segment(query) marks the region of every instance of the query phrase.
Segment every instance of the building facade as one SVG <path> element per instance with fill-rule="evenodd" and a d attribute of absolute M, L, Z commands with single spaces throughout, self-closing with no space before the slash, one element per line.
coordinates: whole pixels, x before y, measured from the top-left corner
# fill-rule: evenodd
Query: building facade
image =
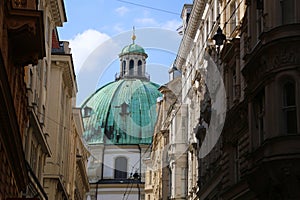
<path fill-rule="evenodd" d="M 55 136 L 50 123 L 60 124 L 52 115 L 51 104 L 55 103 L 53 87 L 58 83 L 50 81 L 55 75 L 53 71 L 55 67 L 51 64 L 53 49 L 57 48 L 53 42 L 53 36 L 57 37 L 56 26 L 62 26 L 66 19 L 64 4 L 63 0 L 46 0 L 36 1 L 32 0 L 12 1 L 1 1 L 1 45 L 1 121 L 0 152 L 1 158 L 0 199 L 30 198 L 41 199 L 60 199 L 51 195 L 62 189 L 55 186 L 53 191 L 49 192 L 50 188 L 47 182 L 47 176 L 49 172 L 45 166 L 48 160 L 57 154 L 56 150 L 50 142 Z M 65 199 L 83 199 L 85 193 L 88 189 L 87 177 L 84 171 L 88 153 L 80 139 L 84 130 L 79 125 L 81 115 L 74 114 L 70 105 L 70 111 L 63 113 L 71 121 L 68 128 L 72 133 L 68 139 L 73 148 L 67 151 L 73 155 L 64 161 L 69 164 L 68 172 L 69 176 L 68 183 L 70 187 L 68 195 Z M 65 71 L 74 79 L 64 76 L 71 83 L 72 99 L 76 94 L 76 81 L 74 77 L 73 66 L 67 47 L 67 51 L 59 58 L 66 57 L 70 58 L 61 62 L 68 62 L 69 68 Z"/>
<path fill-rule="evenodd" d="M 181 71 L 181 101 L 174 115 L 173 120 L 184 115 L 180 110 L 187 109 L 186 124 L 181 121 L 181 127 L 179 135 L 185 135 L 187 147 L 185 162 L 187 169 L 186 177 L 187 185 L 181 184 L 182 188 L 181 195 L 185 199 L 298 199 L 299 178 L 299 108 L 298 103 L 300 90 L 299 89 L 299 16 L 300 10 L 297 1 L 292 0 L 276 1 L 241 0 L 207 1 L 200 0 L 193 1 L 193 5 L 185 5 L 182 13 L 183 23 L 182 29 L 183 37 L 174 66 Z M 161 198 L 165 199 L 164 194 L 169 190 L 162 190 L 163 170 L 160 170 L 156 182 L 149 181 L 149 199 Z M 155 154 L 163 142 L 161 137 L 157 141 L 151 154 Z M 175 186 L 170 183 L 170 199 L 176 199 Z M 173 184 L 172 179 L 177 180 L 174 175 L 179 175 L 174 171 L 170 170 L 169 180 Z M 172 141 L 170 137 L 169 143 L 172 150 Z M 153 163 L 159 163 L 154 156 Z M 169 151 L 169 161 L 173 160 Z M 181 147 L 173 146 L 177 151 Z M 162 134 L 156 130 L 157 135 Z M 171 129 L 168 135 L 172 135 Z M 147 161 L 151 167 L 151 162 Z"/>
<path fill-rule="evenodd" d="M 185 185 L 181 185 L 181 189 L 179 193 L 182 199 L 199 199 L 197 193 L 199 190 L 198 184 L 199 170 L 199 157 L 204 156 L 214 143 L 212 139 L 205 142 L 205 151 L 200 153 L 200 145 L 197 136 L 197 131 L 199 128 L 199 123 L 205 120 L 200 116 L 204 100 L 208 96 L 208 89 L 214 89 L 217 97 L 213 99 L 219 99 L 223 95 L 211 86 L 216 84 L 217 66 L 212 64 L 217 56 L 212 54 L 210 58 L 207 54 L 212 43 L 212 37 L 219 24 L 217 20 L 219 9 L 219 1 L 194 1 L 192 5 L 184 5 L 182 10 L 183 30 L 183 37 L 175 60 L 173 66 L 181 72 L 181 99 L 179 108 L 175 110 L 175 117 L 181 117 L 181 121 L 177 123 L 180 129 L 177 129 L 177 137 L 186 147 L 179 150 L 186 155 L 181 164 L 186 167 L 181 176 L 186 180 Z M 174 178 L 174 183 L 179 181 L 176 179 L 177 171 L 171 171 L 172 175 L 170 177 Z M 216 111 L 216 118 L 219 119 L 220 117 Z M 177 145 L 173 147 L 178 152 Z M 173 163 L 179 163 L 176 158 Z M 170 197 L 176 199 L 176 194 Z M 210 81 L 210 84 L 206 83 Z"/>
<path fill-rule="evenodd" d="M 148 158 L 145 158 L 146 167 L 145 182 L 145 200 L 164 199 L 168 199 L 171 197 L 172 187 L 173 186 L 171 181 L 170 174 L 171 168 L 169 160 L 169 152 L 171 145 L 175 145 L 173 139 L 170 143 L 170 125 L 172 122 L 171 112 L 174 112 L 175 107 L 177 107 L 179 102 L 180 102 L 180 98 L 178 99 L 179 92 L 178 88 L 180 88 L 181 83 L 181 79 L 178 75 L 174 77 L 174 72 L 170 70 L 170 74 L 172 78 L 167 84 L 160 87 L 159 90 L 163 95 L 163 98 L 159 99 L 157 103 L 157 108 L 158 116 L 154 131 L 153 140 L 151 148 L 151 152 Z M 181 157 L 183 155 L 177 154 Z"/>
<path fill-rule="evenodd" d="M 42 199 L 47 199 L 49 198 L 44 189 L 44 167 L 46 163 L 46 158 L 52 156 L 52 150 L 49 145 L 48 141 L 49 135 L 47 130 L 48 102 L 50 82 L 50 78 L 52 43 L 52 32 L 58 26 L 62 26 L 66 19 L 63 1 L 40 1 L 36 5 L 38 10 L 42 13 L 43 19 L 43 35 L 42 39 L 44 47 L 45 55 L 35 63 L 29 63 L 25 66 L 24 77 L 26 85 L 26 91 L 29 114 L 29 120 L 27 124 L 26 130 L 24 133 L 25 137 L 23 143 L 25 155 L 29 172 L 30 184 L 26 193 L 26 197 L 38 197 Z M 27 1 L 27 4 L 35 4 L 35 1 Z"/>
<path fill-rule="evenodd" d="M 43 13 L 39 11 L 37 6 L 31 1 L 19 2 L 7 0 L 0 2 L 0 25 L 1 23 L 0 36 L 1 40 L 0 45 L 1 52 L 0 53 L 0 102 L 1 106 L 0 130 L 0 157 L 1 162 L 0 167 L 1 172 L 0 185 L 0 199 L 20 197 L 27 191 L 27 187 L 32 180 L 30 176 L 32 173 L 28 170 L 28 166 L 24 155 L 23 146 L 27 124 L 29 120 L 29 114 L 27 108 L 26 87 L 24 81 L 24 67 L 30 63 L 37 64 L 37 61 L 45 56 L 44 35 Z"/>
<path fill-rule="evenodd" d="M 44 187 L 49 199 L 85 199 L 85 194 L 89 189 L 86 172 L 85 171 L 87 160 L 89 154 L 82 140 L 83 128 L 81 112 L 75 108 L 75 100 L 77 91 L 77 87 L 72 58 L 68 42 L 63 42 L 59 41 L 56 30 L 52 32 L 52 49 L 49 82 L 54 84 L 49 84 L 47 89 L 48 95 L 48 113 L 45 119 L 47 125 L 46 127 L 46 131 L 48 135 L 48 141 L 51 151 L 51 156 L 47 158 L 44 173 Z"/>
<path fill-rule="evenodd" d="M 254 193 L 256 198 L 261 199 L 299 199 L 300 193 L 296 188 L 299 188 L 299 183 L 296 179 L 299 175 L 299 147 L 300 142 L 299 137 L 299 96 L 300 92 L 299 87 L 299 46 L 300 42 L 299 31 L 300 14 L 299 2 L 294 0 L 278 1 L 251 1 L 247 2 L 247 13 L 242 28 L 241 41 L 240 39 L 241 56 L 244 61 L 241 70 L 244 79 L 245 101 L 247 105 L 248 125 L 248 151 L 250 155 L 245 161 L 239 163 L 239 180 L 246 179 L 249 189 Z M 242 170 L 247 162 L 248 165 L 246 174 Z M 237 145 L 239 149 L 243 150 L 242 145 Z M 255 180 L 260 180 L 258 184 Z"/>
<path fill-rule="evenodd" d="M 211 131 L 216 124 L 212 124 L 215 119 L 214 112 L 219 112 L 215 108 L 215 93 L 214 88 L 222 88 L 221 84 L 216 81 L 212 86 L 209 79 L 205 79 L 202 88 L 206 88 L 199 100 L 193 99 L 201 109 L 194 114 L 192 110 L 189 116 L 199 116 L 198 124 L 189 117 L 189 123 L 196 128 L 188 132 L 197 136 L 196 144 L 189 139 L 190 146 L 195 147 L 194 151 L 199 164 L 196 172 L 197 182 L 195 190 L 193 157 L 189 151 L 188 164 L 188 189 L 191 199 L 299 199 L 299 193 L 295 188 L 299 187 L 295 178 L 299 176 L 298 170 L 299 160 L 299 149 L 294 147 L 299 145 L 299 112 L 297 101 L 299 94 L 298 82 L 299 78 L 299 63 L 297 57 L 299 38 L 298 29 L 299 25 L 299 9 L 296 1 L 232 1 L 194 1 L 188 24 L 184 30 L 183 41 L 184 45 L 180 47 L 178 56 L 175 62 L 177 67 L 183 70 L 182 82 L 187 82 L 183 87 L 183 93 L 192 98 L 196 97 L 195 93 L 189 95 L 188 91 L 197 87 L 193 78 L 197 73 L 197 66 L 200 66 L 201 82 L 205 76 L 201 68 L 207 69 L 208 75 L 213 65 L 207 61 L 213 62 L 220 74 L 226 94 L 224 99 L 226 107 L 226 118 L 224 118 L 224 124 L 216 141 L 204 140 L 212 136 L 216 136 L 217 131 Z M 222 124 L 223 114 L 217 117 L 218 125 Z M 200 30 L 194 31 L 194 26 Z M 193 140 L 193 135 L 187 136 Z M 185 101 L 184 94 L 181 101 Z M 219 44 L 218 39 L 223 39 Z M 184 75 L 186 70 L 188 76 Z M 208 149 L 207 153 L 203 150 Z"/>

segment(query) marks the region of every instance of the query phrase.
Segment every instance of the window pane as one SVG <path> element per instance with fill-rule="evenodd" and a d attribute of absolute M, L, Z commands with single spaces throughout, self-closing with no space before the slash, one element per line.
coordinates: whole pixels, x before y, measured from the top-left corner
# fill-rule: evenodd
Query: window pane
<path fill-rule="evenodd" d="M 122 62 L 122 66 L 123 76 L 125 74 L 126 68 L 126 61 L 124 61 Z"/>
<path fill-rule="evenodd" d="M 118 157 L 117 159 L 116 157 L 115 164 L 115 178 L 122 179 L 126 179 L 127 177 L 127 159 L 123 157 Z"/>
<path fill-rule="evenodd" d="M 138 62 L 138 75 L 142 75 L 142 62 L 140 59 Z"/>
<path fill-rule="evenodd" d="M 295 106 L 295 84 L 291 82 L 289 82 L 284 85 L 284 106 Z"/>
<path fill-rule="evenodd" d="M 295 14 L 294 9 L 295 9 L 294 0 L 282 0 L 281 2 L 280 0 L 282 7 L 282 20 L 283 24 L 293 23 L 295 18 Z"/>
<path fill-rule="evenodd" d="M 296 100 L 295 87 L 295 83 L 291 81 L 288 82 L 283 85 L 283 100 L 284 118 L 285 132 L 288 134 L 293 134 L 297 133 L 297 125 Z"/>
<path fill-rule="evenodd" d="M 129 74 L 132 75 L 133 75 L 134 69 L 134 61 L 132 60 L 130 60 L 129 67 Z"/>
<path fill-rule="evenodd" d="M 286 129 L 288 134 L 296 134 L 297 132 L 297 124 L 296 109 L 292 109 L 294 110 L 290 110 L 286 111 L 286 125 L 287 125 Z"/>

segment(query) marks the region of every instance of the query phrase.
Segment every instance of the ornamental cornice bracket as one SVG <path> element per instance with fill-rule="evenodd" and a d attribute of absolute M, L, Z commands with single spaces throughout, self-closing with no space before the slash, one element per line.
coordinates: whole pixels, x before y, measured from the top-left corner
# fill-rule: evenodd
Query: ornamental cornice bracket
<path fill-rule="evenodd" d="M 14 64 L 20 66 L 24 66 L 28 64 L 32 64 L 36 65 L 39 59 L 43 58 L 45 55 L 44 27 L 43 20 L 43 12 L 29 9 L 19 9 L 9 8 L 7 18 L 5 18 L 5 25 L 7 30 L 8 36 L 8 44 L 10 57 L 11 57 Z"/>

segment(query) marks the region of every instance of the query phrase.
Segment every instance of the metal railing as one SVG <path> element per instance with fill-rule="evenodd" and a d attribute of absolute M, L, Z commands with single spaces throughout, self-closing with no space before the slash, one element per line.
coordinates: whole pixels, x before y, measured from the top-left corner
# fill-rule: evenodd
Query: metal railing
<path fill-rule="evenodd" d="M 134 78 L 138 79 L 141 79 L 149 81 L 150 79 L 150 75 L 147 73 L 146 73 L 142 75 L 135 74 L 131 74 L 127 72 L 124 74 L 120 73 L 116 73 L 115 76 L 115 80 L 118 80 L 123 78 L 136 79 Z"/>

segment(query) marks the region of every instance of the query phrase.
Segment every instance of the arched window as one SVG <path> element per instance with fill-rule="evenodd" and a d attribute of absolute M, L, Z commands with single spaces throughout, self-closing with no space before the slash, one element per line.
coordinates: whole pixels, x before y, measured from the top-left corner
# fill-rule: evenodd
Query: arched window
<path fill-rule="evenodd" d="M 123 76 L 126 72 L 126 63 L 125 59 L 122 63 L 122 74 Z"/>
<path fill-rule="evenodd" d="M 130 60 L 129 67 L 129 74 L 132 75 L 134 74 L 134 60 Z"/>
<path fill-rule="evenodd" d="M 296 95 L 296 86 L 294 81 L 287 81 L 283 86 L 283 113 L 284 119 L 283 121 L 284 125 L 284 129 L 285 133 L 289 134 L 293 134 L 297 133 L 297 122 Z"/>
<path fill-rule="evenodd" d="M 117 157 L 115 160 L 115 170 L 114 175 L 115 179 L 127 179 L 127 158 L 123 157 Z"/>
<path fill-rule="evenodd" d="M 138 75 L 141 76 L 142 74 L 142 62 L 140 59 L 138 62 Z"/>

